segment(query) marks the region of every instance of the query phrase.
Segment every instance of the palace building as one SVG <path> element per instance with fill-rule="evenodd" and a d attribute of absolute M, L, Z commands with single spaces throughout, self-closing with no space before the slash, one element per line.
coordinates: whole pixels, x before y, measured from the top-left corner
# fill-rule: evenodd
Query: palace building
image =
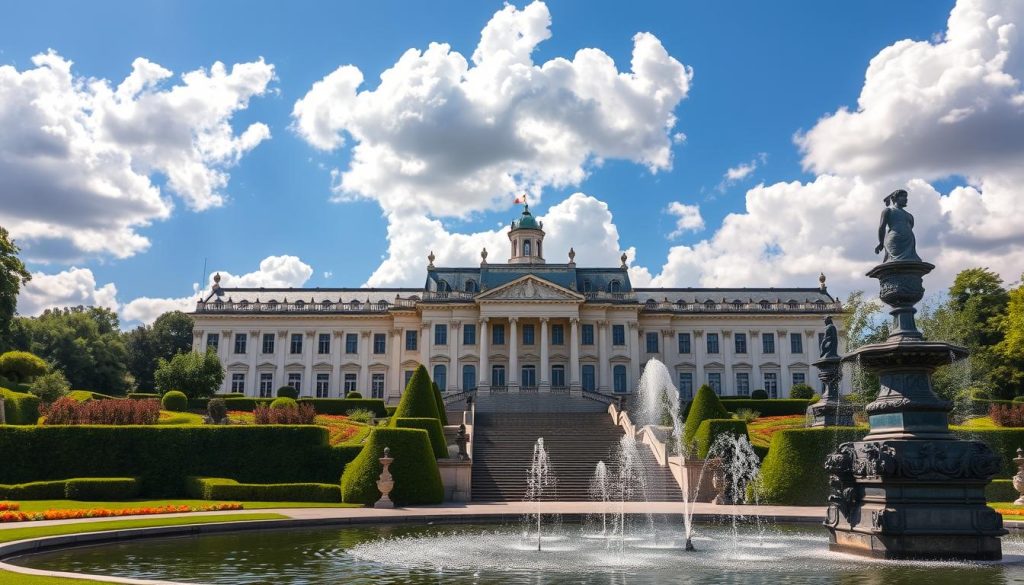
<path fill-rule="evenodd" d="M 577 267 L 573 249 L 568 250 L 568 263 L 546 263 L 543 224 L 532 216 L 527 206 L 508 232 L 511 252 L 507 263 L 489 263 L 484 249 L 479 267 L 437 267 L 431 252 L 423 288 L 223 288 L 215 275 L 212 291 L 196 304 L 193 348 L 216 350 L 227 372 L 221 391 L 271 397 L 281 385 L 295 386 L 303 397 L 341 397 L 351 391 L 396 402 L 417 365 L 425 364 L 442 391 L 626 394 L 632 392 L 648 359 L 657 358 L 669 368 L 684 400 L 705 382 L 722 396 L 744 396 L 762 388 L 772 397 L 787 397 L 792 386 L 801 383 L 820 388 L 815 367 L 824 316 L 841 314 L 841 304 L 828 293 L 823 274 L 815 288 L 636 288 L 631 285 L 624 254 L 618 268 Z"/>

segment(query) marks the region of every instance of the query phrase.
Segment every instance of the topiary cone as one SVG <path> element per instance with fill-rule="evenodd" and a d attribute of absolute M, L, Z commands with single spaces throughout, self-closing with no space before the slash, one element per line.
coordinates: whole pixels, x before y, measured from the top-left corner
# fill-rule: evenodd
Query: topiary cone
<path fill-rule="evenodd" d="M 397 505 L 437 504 L 444 500 L 444 488 L 428 434 L 425 430 L 400 428 L 375 428 L 358 456 L 346 466 L 341 478 L 342 502 L 347 503 L 358 503 L 371 506 L 382 496 L 376 484 L 382 471 L 380 461 L 385 447 L 390 448 L 390 454 L 394 461 L 389 468 L 394 481 L 394 487 L 389 497 Z"/>
<path fill-rule="evenodd" d="M 395 413 L 391 417 L 414 418 L 434 418 L 440 420 L 436 400 L 429 375 L 425 367 L 421 364 L 415 371 L 401 398 Z"/>
<path fill-rule="evenodd" d="M 706 384 L 700 387 L 690 407 L 683 432 L 683 444 L 687 447 L 691 446 L 698 429 L 704 420 L 713 419 L 727 419 L 732 417 L 711 388 Z"/>
<path fill-rule="evenodd" d="M 444 426 L 449 424 L 448 422 L 446 408 L 441 391 L 435 382 L 431 383 L 441 425 Z"/>

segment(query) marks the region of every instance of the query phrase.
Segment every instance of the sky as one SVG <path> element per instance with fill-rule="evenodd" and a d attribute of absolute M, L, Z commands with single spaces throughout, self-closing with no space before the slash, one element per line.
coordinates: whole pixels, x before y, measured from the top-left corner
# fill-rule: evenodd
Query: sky
<path fill-rule="evenodd" d="M 507 225 L 521 211 L 512 198 L 527 192 L 533 212 L 545 221 L 547 261 L 564 262 L 571 246 L 580 265 L 615 266 L 626 252 L 634 286 L 816 286 L 821 271 L 835 296 L 876 285 L 863 275 L 879 258 L 873 254 L 883 197 L 896 188 L 909 188 L 920 256 L 938 266 L 925 285 L 938 292 L 963 268 L 986 265 L 1016 283 L 1024 270 L 1024 2 L 1009 0 L 825 3 L 792 2 L 552 2 L 199 2 L 11 3 L 0 22 L 0 222 L 10 231 L 34 277 L 17 302 L 20 315 L 36 315 L 49 306 L 95 304 L 117 310 L 125 327 L 150 322 L 167 309 L 189 309 L 217 271 L 224 286 L 422 286 L 430 250 L 442 266 L 475 265 L 484 246 L 492 263 L 508 256 Z"/>

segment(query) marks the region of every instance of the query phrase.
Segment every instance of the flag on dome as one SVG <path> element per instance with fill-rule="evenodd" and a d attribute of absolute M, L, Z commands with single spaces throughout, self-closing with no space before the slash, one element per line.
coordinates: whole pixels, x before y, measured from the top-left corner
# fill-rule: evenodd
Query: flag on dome
<path fill-rule="evenodd" d="M 514 200 L 514 204 L 523 204 L 527 203 L 527 195 L 528 194 L 524 193 L 523 194 L 516 196 Z"/>

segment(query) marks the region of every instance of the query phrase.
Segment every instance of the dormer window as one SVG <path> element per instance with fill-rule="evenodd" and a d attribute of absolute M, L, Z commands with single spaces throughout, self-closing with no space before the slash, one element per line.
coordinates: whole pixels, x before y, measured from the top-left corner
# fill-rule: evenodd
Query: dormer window
<path fill-rule="evenodd" d="M 788 303 L 788 307 L 791 309 L 797 309 L 798 305 L 797 301 L 791 299 Z"/>
<path fill-rule="evenodd" d="M 687 309 L 687 305 L 686 301 L 682 300 L 678 300 L 676 303 L 678 309 L 683 310 Z"/>
<path fill-rule="evenodd" d="M 479 287 L 477 283 L 474 279 L 470 279 L 465 282 L 465 292 L 470 293 L 474 293 L 479 292 Z"/>
<path fill-rule="evenodd" d="M 278 307 L 278 301 L 274 300 L 272 300 L 267 303 L 268 308 L 271 310 L 276 310 Z"/>
<path fill-rule="evenodd" d="M 305 302 L 301 300 L 299 300 L 295 302 L 295 307 L 299 309 L 301 309 L 305 307 Z"/>
<path fill-rule="evenodd" d="M 768 301 L 764 300 L 760 302 L 760 306 L 762 310 L 767 310 L 770 308 L 770 304 Z"/>
<path fill-rule="evenodd" d="M 710 300 L 705 301 L 704 305 L 706 309 L 714 309 L 715 305 L 714 301 Z"/>
<path fill-rule="evenodd" d="M 653 309 L 657 307 L 657 302 L 653 299 L 647 299 L 645 302 L 645 307 L 649 309 Z"/>
<path fill-rule="evenodd" d="M 324 300 L 321 304 L 321 308 L 325 311 L 329 311 L 332 307 L 333 306 L 332 302 L 328 300 Z"/>
<path fill-rule="evenodd" d="M 239 302 L 239 308 L 242 310 L 247 310 L 249 305 L 249 303 L 247 300 L 243 300 Z"/>
<path fill-rule="evenodd" d="M 452 291 L 449 283 L 445 280 L 439 280 L 437 286 L 437 291 L 443 293 Z"/>
<path fill-rule="evenodd" d="M 583 284 L 583 292 L 588 293 L 588 292 L 592 292 L 592 284 L 590 280 L 588 279 L 584 279 Z"/>
<path fill-rule="evenodd" d="M 357 300 L 353 300 L 349 303 L 350 309 L 356 311 L 360 310 L 361 306 L 360 302 Z"/>
<path fill-rule="evenodd" d="M 617 293 L 621 292 L 621 285 L 619 280 L 615 279 L 610 282 L 608 286 L 609 293 Z"/>

